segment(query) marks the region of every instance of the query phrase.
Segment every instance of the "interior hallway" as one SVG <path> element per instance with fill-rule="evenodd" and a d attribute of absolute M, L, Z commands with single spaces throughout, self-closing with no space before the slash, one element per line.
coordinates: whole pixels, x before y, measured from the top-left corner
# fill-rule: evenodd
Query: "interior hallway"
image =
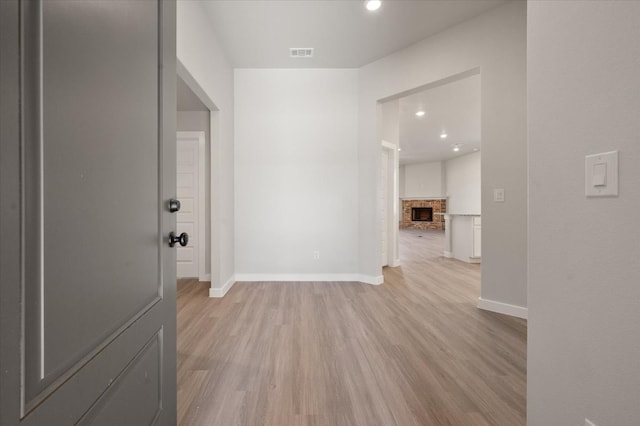
<path fill-rule="evenodd" d="M 385 284 L 378 286 L 356 283 L 236 283 L 223 299 L 208 299 L 208 284 L 181 279 L 178 285 L 178 420 L 180 425 L 361 425 L 365 426 L 382 425 L 524 425 L 526 405 L 526 321 L 479 310 L 476 306 L 479 290 L 480 266 L 442 257 L 444 232 L 404 230 L 400 232 L 401 268 L 385 268 Z"/>

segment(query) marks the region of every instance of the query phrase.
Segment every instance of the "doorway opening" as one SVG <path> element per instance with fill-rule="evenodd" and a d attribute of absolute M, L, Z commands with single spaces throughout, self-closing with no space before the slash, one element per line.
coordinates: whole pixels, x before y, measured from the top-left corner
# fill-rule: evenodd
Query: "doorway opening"
<path fill-rule="evenodd" d="M 180 202 L 180 208 L 176 217 L 177 234 L 187 233 L 188 237 L 187 245 L 177 247 L 177 278 L 194 278 L 200 281 L 210 281 L 211 273 L 209 257 L 211 252 L 210 234 L 210 162 L 211 132 L 210 111 L 179 74 L 177 80 L 177 121 L 176 150 L 177 198 Z"/>
<path fill-rule="evenodd" d="M 398 154 L 398 170 L 385 168 L 386 159 L 384 149 L 381 158 L 381 173 L 387 173 L 387 179 L 397 179 L 396 208 L 393 214 L 397 218 L 391 227 L 384 227 L 385 223 L 391 221 L 392 213 L 381 209 L 381 252 L 385 255 L 394 244 L 398 244 L 399 262 L 410 252 L 403 245 L 413 238 L 419 238 L 430 243 L 425 250 L 440 257 L 452 258 L 471 264 L 481 262 L 481 76 L 478 68 L 381 100 L 379 104 L 380 136 L 386 143 L 395 147 Z M 381 178 L 381 198 L 383 193 L 385 178 Z M 416 252 L 412 246 L 412 255 Z"/>
<path fill-rule="evenodd" d="M 219 110 L 200 85 L 182 63 L 177 60 L 177 125 L 176 129 L 177 151 L 176 171 L 177 177 L 177 197 L 181 204 L 177 217 L 178 236 L 183 232 L 189 234 L 189 242 L 183 247 L 177 249 L 177 278 L 190 278 L 191 281 L 208 283 L 210 288 L 214 275 L 218 269 L 219 254 L 213 245 L 215 234 L 214 224 L 218 205 L 213 187 L 215 182 L 213 172 L 214 158 L 213 153 L 219 139 L 218 130 L 218 116 Z"/>

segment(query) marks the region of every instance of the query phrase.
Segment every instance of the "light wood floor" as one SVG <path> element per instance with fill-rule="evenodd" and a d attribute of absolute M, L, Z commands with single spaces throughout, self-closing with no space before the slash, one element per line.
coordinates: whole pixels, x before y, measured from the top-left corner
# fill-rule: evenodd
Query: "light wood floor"
<path fill-rule="evenodd" d="M 524 425 L 526 402 L 526 321 L 478 310 L 480 266 L 443 258 L 443 233 L 439 231 L 401 231 L 401 268 L 385 268 L 385 283 L 379 286 L 357 283 L 237 283 L 223 299 L 209 299 L 207 283 L 181 280 L 178 293 L 178 419 L 180 425 L 230 426 L 235 425 L 401 426 L 420 425 Z"/>

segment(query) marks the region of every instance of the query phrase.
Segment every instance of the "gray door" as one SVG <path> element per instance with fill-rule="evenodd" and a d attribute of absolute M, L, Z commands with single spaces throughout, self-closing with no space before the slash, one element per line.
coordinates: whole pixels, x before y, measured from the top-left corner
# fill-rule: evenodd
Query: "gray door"
<path fill-rule="evenodd" d="M 176 424 L 175 347 L 175 249 L 169 248 L 166 237 L 175 228 L 175 214 L 168 211 L 168 200 L 175 195 L 175 2 L 163 0 L 75 1 L 0 0 L 0 366 L 0 425 L 121 425 Z"/>

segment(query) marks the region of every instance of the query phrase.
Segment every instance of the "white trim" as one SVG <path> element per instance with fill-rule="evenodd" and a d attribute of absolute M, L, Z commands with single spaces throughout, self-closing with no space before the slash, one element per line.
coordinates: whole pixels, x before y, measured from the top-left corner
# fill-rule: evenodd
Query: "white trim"
<path fill-rule="evenodd" d="M 381 262 L 385 266 L 395 267 L 400 266 L 399 251 L 399 211 L 401 206 L 399 204 L 399 160 L 398 145 L 381 139 L 381 152 L 380 156 L 382 157 L 382 151 L 387 150 L 389 155 L 388 156 L 389 167 L 387 167 L 387 183 L 388 187 L 387 196 L 387 206 L 385 210 L 388 216 L 385 222 L 387 226 L 387 262 Z"/>
<path fill-rule="evenodd" d="M 434 200 L 448 200 L 449 196 L 443 196 L 441 197 L 401 197 L 399 198 L 403 201 L 415 201 Z M 447 214 L 445 213 L 433 213 L 436 214 Z"/>
<path fill-rule="evenodd" d="M 220 249 L 221 241 L 219 225 L 221 222 L 221 204 L 219 187 L 220 181 L 217 171 L 221 169 L 219 163 L 221 155 L 219 155 L 220 137 L 219 110 L 210 110 L 209 116 L 210 122 L 209 160 L 210 180 L 209 202 L 210 213 L 209 217 L 210 225 L 210 233 L 208 237 L 210 242 L 210 257 L 211 285 L 222 283 L 221 270 L 221 251 Z M 235 280 L 235 276 L 232 275 L 230 279 Z"/>
<path fill-rule="evenodd" d="M 484 299 L 480 297 L 478 300 L 478 308 L 481 309 L 498 313 L 516 317 L 526 319 L 528 318 L 528 308 L 520 306 L 505 303 L 492 300 Z"/>
<path fill-rule="evenodd" d="M 397 145 L 387 141 L 383 140 L 381 142 L 382 147 L 393 150 L 396 150 L 397 152 Z"/>
<path fill-rule="evenodd" d="M 449 251 L 444 251 L 443 254 L 445 258 L 453 258 L 453 253 Z"/>
<path fill-rule="evenodd" d="M 380 285 L 384 283 L 384 276 L 382 275 L 377 276 L 373 276 L 358 274 L 359 279 L 357 280 L 360 282 L 373 285 Z"/>
<path fill-rule="evenodd" d="M 198 244 L 198 281 L 211 281 L 210 277 L 207 279 L 205 264 L 206 260 L 205 253 L 206 242 L 205 238 L 205 223 L 206 219 L 205 214 L 205 205 L 206 201 L 205 190 L 205 178 L 206 174 L 205 155 L 205 131 L 177 131 L 177 140 L 184 139 L 197 139 L 198 143 Z"/>
<path fill-rule="evenodd" d="M 220 298 L 224 297 L 234 284 L 235 284 L 236 280 L 235 276 L 231 276 L 227 282 L 221 287 L 223 288 L 210 288 L 209 291 L 209 297 L 212 298 Z"/>
<path fill-rule="evenodd" d="M 378 285 L 384 283 L 384 278 L 382 275 L 378 276 L 371 276 L 360 274 L 350 274 L 345 274 L 235 274 L 236 281 L 251 282 L 360 282 L 374 285 Z"/>
<path fill-rule="evenodd" d="M 205 159 L 206 151 L 205 147 L 206 143 L 204 130 L 199 135 L 199 195 L 198 193 L 199 201 L 198 205 L 199 207 L 198 217 L 199 225 L 198 233 L 199 243 L 199 260 L 198 265 L 199 281 L 206 281 L 206 266 L 205 268 L 206 259 L 205 255 L 206 249 L 206 238 L 205 234 L 206 222 L 205 212 L 206 194 L 205 188 L 206 182 L 206 168 Z"/>

